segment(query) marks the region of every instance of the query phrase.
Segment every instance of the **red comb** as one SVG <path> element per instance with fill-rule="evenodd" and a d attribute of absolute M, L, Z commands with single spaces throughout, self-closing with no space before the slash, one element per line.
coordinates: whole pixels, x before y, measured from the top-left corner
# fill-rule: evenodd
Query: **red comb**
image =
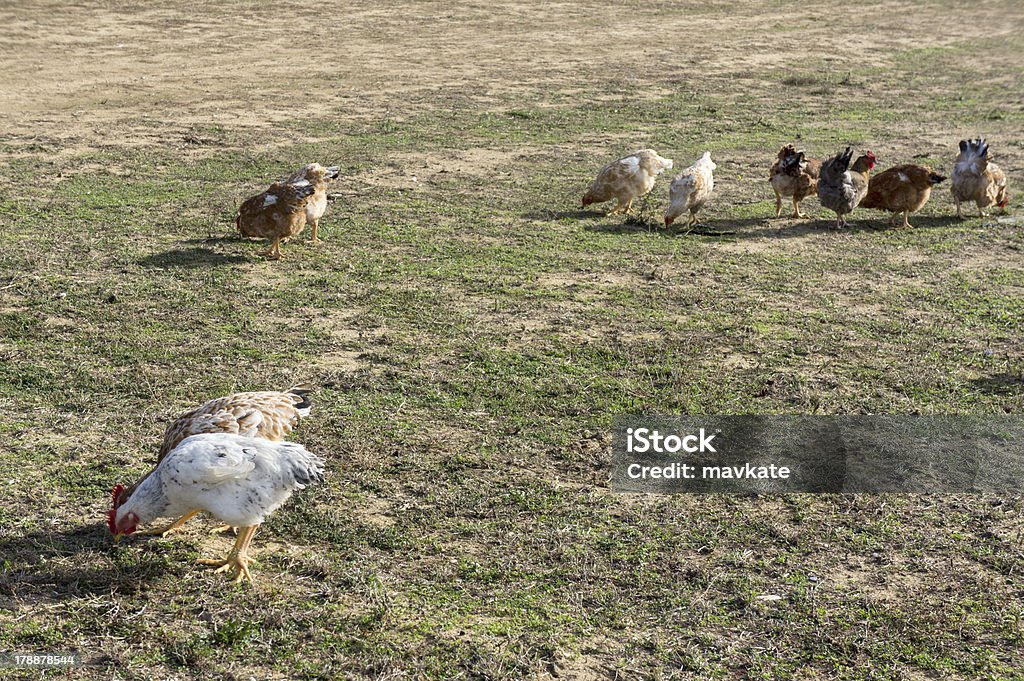
<path fill-rule="evenodd" d="M 108 513 L 108 527 L 111 533 L 112 534 L 116 534 L 116 517 L 117 509 L 119 506 L 119 498 L 125 487 L 119 483 L 112 488 L 112 506 Z"/>

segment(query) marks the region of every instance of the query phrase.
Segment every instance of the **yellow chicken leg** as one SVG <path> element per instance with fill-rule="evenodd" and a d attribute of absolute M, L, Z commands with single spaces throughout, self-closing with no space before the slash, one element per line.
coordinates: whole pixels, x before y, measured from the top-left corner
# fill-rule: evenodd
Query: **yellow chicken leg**
<path fill-rule="evenodd" d="M 795 219 L 798 218 L 807 218 L 807 215 L 801 213 L 800 208 L 800 202 L 795 197 L 793 198 L 794 210 L 793 214 L 791 217 Z M 777 213 L 781 211 L 781 198 L 778 200 Z"/>
<path fill-rule="evenodd" d="M 153 536 L 157 535 L 165 537 L 174 532 L 196 515 L 201 512 L 198 508 L 183 515 L 168 525 L 158 528 L 143 530 L 138 533 L 141 536 Z"/>
<path fill-rule="evenodd" d="M 234 545 L 225 558 L 221 560 L 213 559 L 197 559 L 198 564 L 216 567 L 215 573 L 228 572 L 233 578 L 233 583 L 238 584 L 246 580 L 253 582 L 248 566 L 247 550 L 250 543 L 259 525 L 240 528 Z"/>
<path fill-rule="evenodd" d="M 276 260 L 281 258 L 280 244 L 281 238 L 279 237 L 275 237 L 270 248 L 266 251 L 259 254 L 271 260 Z"/>
<path fill-rule="evenodd" d="M 311 236 L 310 241 L 314 243 L 318 243 L 321 241 L 318 237 L 318 225 L 319 219 L 315 219 L 310 222 L 312 223 L 311 230 Z"/>

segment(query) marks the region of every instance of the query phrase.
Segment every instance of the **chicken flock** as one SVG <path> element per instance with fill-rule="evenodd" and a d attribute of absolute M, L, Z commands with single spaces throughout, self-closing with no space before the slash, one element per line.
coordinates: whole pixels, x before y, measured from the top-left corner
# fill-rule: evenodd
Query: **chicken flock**
<path fill-rule="evenodd" d="M 824 161 L 812 158 L 789 143 L 779 150 L 769 172 L 769 181 L 776 197 L 775 218 L 781 217 L 784 197 L 793 202 L 792 218 L 807 218 L 800 208 L 801 201 L 816 193 L 821 206 L 836 213 L 836 228 L 847 227 L 847 216 L 859 207 L 891 212 L 894 224 L 902 213 L 902 227 L 911 227 L 909 216 L 922 208 L 929 200 L 933 186 L 948 179 L 924 165 L 906 164 L 894 166 L 872 177 L 871 173 L 878 161 L 873 151 L 866 151 L 855 159 L 851 147 Z M 644 149 L 610 163 L 602 168 L 583 198 L 581 207 L 614 199 L 618 202 L 607 214 L 629 213 L 634 200 L 644 197 L 652 190 L 660 173 L 673 167 L 673 160 L 661 157 L 654 149 Z M 952 173 L 951 190 L 959 217 L 963 217 L 961 203 L 975 202 L 981 217 L 985 216 L 984 209 L 996 205 L 1005 210 L 1009 200 L 1005 174 L 991 159 L 988 142 L 980 138 L 961 142 Z M 664 224 L 669 227 L 681 215 L 688 212 L 687 230 L 697 224 L 697 213 L 708 203 L 714 188 L 714 171 L 717 167 L 707 150 L 697 161 L 674 177 L 669 188 L 669 205 L 664 215 Z"/>
<path fill-rule="evenodd" d="M 237 532 L 235 543 L 225 557 L 197 561 L 229 574 L 234 582 L 251 581 L 248 551 L 258 527 L 296 491 L 324 481 L 325 461 L 299 444 L 285 440 L 311 410 L 310 384 L 300 384 L 282 391 L 242 392 L 210 400 L 177 417 L 166 429 L 153 468 L 130 486 L 114 485 L 107 525 L 116 541 L 130 534 L 167 536 L 203 511 Z M 891 212 L 894 222 L 902 215 L 903 227 L 910 227 L 909 216 L 925 206 L 933 186 L 948 179 L 924 165 L 901 164 L 871 176 L 878 159 L 870 150 L 855 158 L 851 147 L 821 162 L 789 143 L 779 150 L 768 174 L 776 198 L 775 217 L 781 217 L 784 197 L 793 202 L 792 218 L 804 218 L 801 201 L 816 193 L 821 205 L 837 214 L 836 227 L 846 227 L 846 217 L 859 207 Z M 340 168 L 311 163 L 242 203 L 235 223 L 242 236 L 268 239 L 270 245 L 264 255 L 272 260 L 281 258 L 281 245 L 311 225 L 311 242 L 318 242 L 318 228 L 327 206 L 326 183 L 338 176 Z M 608 214 L 629 213 L 635 200 L 648 196 L 661 173 L 674 167 L 673 161 L 648 148 L 604 165 L 584 196 L 581 207 L 616 200 Z M 973 202 L 982 217 L 991 205 L 1005 209 L 1009 200 L 1006 175 L 991 158 L 988 142 L 981 138 L 961 140 L 951 175 L 951 192 L 960 218 L 963 204 Z M 713 193 L 715 164 L 709 151 L 672 179 L 664 222 L 668 227 L 686 213 L 686 229 L 692 228 Z M 138 529 L 162 518 L 172 519 L 168 524 Z"/>
<path fill-rule="evenodd" d="M 781 217 L 784 197 L 793 200 L 792 218 L 806 218 L 799 205 L 807 197 L 816 194 L 821 205 L 837 214 L 836 228 L 846 227 L 847 217 L 857 206 L 891 212 L 895 221 L 902 212 L 904 227 L 911 227 L 908 216 L 920 210 L 930 198 L 932 186 L 948 179 L 924 165 L 902 164 L 869 177 L 878 160 L 870 150 L 854 159 L 852 147 L 824 161 L 813 158 L 789 143 L 779 150 L 769 172 L 769 181 L 776 197 L 775 218 Z M 269 247 L 262 255 L 274 261 L 282 257 L 281 244 L 300 235 L 309 223 L 312 243 L 319 243 L 319 223 L 327 208 L 326 184 L 339 176 L 339 167 L 310 163 L 272 185 L 266 191 L 246 199 L 239 208 L 235 226 L 243 237 L 267 239 Z M 642 149 L 603 166 L 581 200 L 581 208 L 614 200 L 616 204 L 606 214 L 630 214 L 635 200 L 648 197 L 661 173 L 674 168 L 673 160 L 661 156 L 653 149 Z M 988 143 L 982 138 L 961 140 L 952 173 L 951 190 L 959 217 L 963 218 L 962 203 L 974 202 L 983 218 L 985 208 L 995 205 L 1005 209 L 1008 199 L 1006 176 L 990 156 Z M 682 215 L 688 213 L 685 226 L 688 230 L 698 223 L 697 213 L 707 204 L 713 192 L 715 164 L 707 150 L 700 158 L 672 179 L 669 190 L 669 205 L 663 217 L 666 228 Z"/>

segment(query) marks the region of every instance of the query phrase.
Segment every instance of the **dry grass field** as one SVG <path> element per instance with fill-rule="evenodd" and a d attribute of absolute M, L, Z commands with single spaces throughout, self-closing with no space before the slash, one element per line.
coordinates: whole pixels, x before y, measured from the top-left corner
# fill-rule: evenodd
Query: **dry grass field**
<path fill-rule="evenodd" d="M 1024 411 L 1024 203 L 1024 9 L 1019 2 L 540 2 L 250 3 L 2 3 L 0 15 L 0 652 L 77 651 L 86 665 L 46 675 L 74 679 L 1024 679 L 1024 500 L 1019 496 L 916 495 L 651 496 L 611 494 L 609 425 L 616 414 L 991 414 Z M 186 408 L 231 391 L 282 388 L 301 381 L 315 383 L 314 409 L 293 437 L 328 460 L 327 484 L 297 494 L 255 538 L 254 586 L 237 587 L 193 562 L 230 546 L 202 520 L 167 538 L 111 542 L 104 522 L 111 487 L 148 470 L 167 422 Z M 780 146 L 791 141 L 822 158 L 849 144 L 876 152 L 881 167 L 921 161 L 948 175 L 961 137 L 984 135 L 1011 181 L 1010 215 L 956 220 L 947 184 L 940 185 L 910 231 L 886 228 L 883 214 L 859 209 L 842 233 L 812 198 L 809 220 L 776 220 L 766 172 Z M 668 190 L 663 176 L 637 219 L 577 208 L 588 183 L 605 161 L 650 146 L 684 167 L 709 149 L 718 164 L 715 193 L 699 234 L 659 228 Z M 342 168 L 317 246 L 302 237 L 285 245 L 282 261 L 266 262 L 233 229 L 238 203 L 302 164 L 315 160 Z"/>

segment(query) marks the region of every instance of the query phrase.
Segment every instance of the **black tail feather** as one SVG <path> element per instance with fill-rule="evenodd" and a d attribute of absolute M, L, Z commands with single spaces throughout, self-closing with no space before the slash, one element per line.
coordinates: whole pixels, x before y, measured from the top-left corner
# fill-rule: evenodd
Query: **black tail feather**
<path fill-rule="evenodd" d="M 311 408 L 311 401 L 310 394 L 314 388 L 309 383 L 303 383 L 290 388 L 285 392 L 295 395 L 300 398 L 300 402 L 294 405 L 296 409 L 303 410 L 307 410 Z"/>

